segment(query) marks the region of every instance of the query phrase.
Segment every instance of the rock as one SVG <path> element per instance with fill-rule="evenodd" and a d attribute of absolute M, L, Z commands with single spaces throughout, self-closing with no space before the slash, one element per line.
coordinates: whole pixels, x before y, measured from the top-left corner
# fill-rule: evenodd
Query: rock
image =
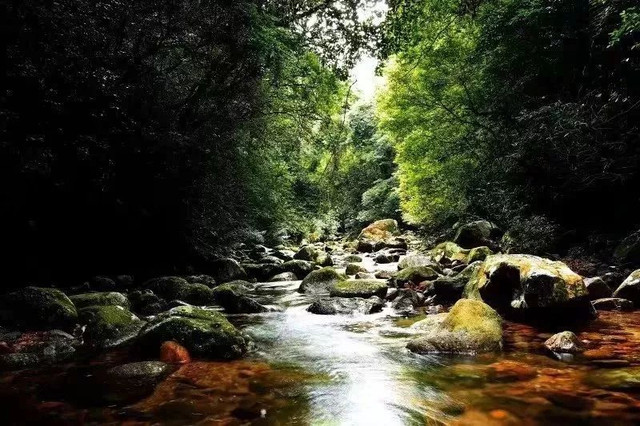
<path fill-rule="evenodd" d="M 318 253 L 316 249 L 312 246 L 306 245 L 308 246 L 301 247 L 297 253 L 296 252 L 293 258 L 299 260 L 311 261 L 311 262 L 315 261 L 316 257 Z"/>
<path fill-rule="evenodd" d="M 428 281 L 433 280 L 439 277 L 439 274 L 433 268 L 426 266 L 420 267 L 411 267 L 403 269 L 397 273 L 394 278 L 395 285 L 399 287 L 403 286 L 404 284 L 411 283 L 416 285 L 424 281 Z"/>
<path fill-rule="evenodd" d="M 447 317 L 447 313 L 439 313 L 437 314 L 427 315 L 425 319 L 416 322 L 409 327 L 413 330 L 429 332 L 435 329 L 440 328 Z"/>
<path fill-rule="evenodd" d="M 583 352 L 584 350 L 581 343 L 573 332 L 569 331 L 565 331 L 553 335 L 544 343 L 545 347 L 555 354 L 575 354 Z"/>
<path fill-rule="evenodd" d="M 88 282 L 91 290 L 104 292 L 113 291 L 117 289 L 117 285 L 115 281 L 108 277 L 104 276 L 96 276 L 91 278 Z"/>
<path fill-rule="evenodd" d="M 593 306 L 596 310 L 609 311 L 632 311 L 634 308 L 634 304 L 630 300 L 619 298 L 603 298 L 592 301 Z"/>
<path fill-rule="evenodd" d="M 116 287 L 120 289 L 126 289 L 131 288 L 134 284 L 135 281 L 133 276 L 129 275 L 123 275 L 118 275 L 114 277 L 114 280 L 116 284 Z"/>
<path fill-rule="evenodd" d="M 193 305 L 207 305 L 213 303 L 213 293 L 211 288 L 203 284 L 189 283 L 183 278 L 172 276 L 168 276 L 151 279 L 144 283 L 143 287 L 151 290 L 156 294 L 166 300 L 180 300 Z"/>
<path fill-rule="evenodd" d="M 192 276 L 187 276 L 183 278 L 189 283 L 192 284 L 201 284 L 206 285 L 206 286 L 211 288 L 215 287 L 217 283 L 216 282 L 214 278 L 208 275 L 190 275 Z"/>
<path fill-rule="evenodd" d="M 221 258 L 210 263 L 207 267 L 210 271 L 204 271 L 209 275 L 218 283 L 224 283 L 236 280 L 243 280 L 247 278 L 246 272 L 235 259 L 227 258 Z"/>
<path fill-rule="evenodd" d="M 285 261 L 276 256 L 270 255 L 264 255 L 266 256 L 261 256 L 259 259 L 259 263 L 262 264 L 269 264 L 282 265 Z"/>
<path fill-rule="evenodd" d="M 366 298 L 374 296 L 377 296 L 384 299 L 386 295 L 388 288 L 385 280 L 364 280 L 348 279 L 350 280 L 341 281 L 334 285 L 330 290 L 330 297 L 359 297 Z"/>
<path fill-rule="evenodd" d="M 266 264 L 242 264 L 242 266 L 246 272 L 249 279 L 254 279 L 260 282 L 266 282 L 272 277 L 278 274 L 283 272 L 283 268 L 281 264 L 264 263 Z"/>
<path fill-rule="evenodd" d="M 501 319 L 497 312 L 485 303 L 475 300 L 462 299 L 457 302 L 447 314 L 439 314 L 437 319 L 431 321 L 425 334 L 409 342 L 407 346 L 411 351 L 419 353 L 440 353 L 473 354 L 500 351 L 502 347 L 502 332 Z"/>
<path fill-rule="evenodd" d="M 292 260 L 284 263 L 282 267 L 284 271 L 293 273 L 300 279 L 304 279 L 310 272 L 314 270 L 313 263 L 308 261 L 300 260 Z"/>
<path fill-rule="evenodd" d="M 361 256 L 355 255 L 349 255 L 344 258 L 344 260 L 345 262 L 350 263 L 359 263 L 363 261 L 363 259 Z"/>
<path fill-rule="evenodd" d="M 379 220 L 372 223 L 362 230 L 358 237 L 359 241 L 361 239 L 376 241 L 383 241 L 391 238 L 399 232 L 397 221 L 392 219 L 382 219 L 384 220 Z"/>
<path fill-rule="evenodd" d="M 76 307 L 78 309 L 90 306 L 107 306 L 114 305 L 121 306 L 127 309 L 130 307 L 129 301 L 124 294 L 117 292 L 99 292 L 97 293 L 87 293 L 70 296 L 70 299 Z"/>
<path fill-rule="evenodd" d="M 612 296 L 612 291 L 602 278 L 598 277 L 591 278 L 585 278 L 584 281 L 585 286 L 587 289 L 588 296 L 591 301 L 598 299 L 609 298 Z"/>
<path fill-rule="evenodd" d="M 640 306 L 640 269 L 639 269 L 632 272 L 620 285 L 613 293 L 613 297 L 617 298 L 621 298 L 631 300 L 636 306 Z"/>
<path fill-rule="evenodd" d="M 334 264 L 333 260 L 329 254 L 322 252 L 316 256 L 315 263 L 322 267 L 333 266 Z"/>
<path fill-rule="evenodd" d="M 191 358 L 188 350 L 176 342 L 172 341 L 166 341 L 161 345 L 160 350 L 160 360 L 168 364 L 185 364 L 191 362 Z"/>
<path fill-rule="evenodd" d="M 454 303 L 461 298 L 468 282 L 474 275 L 478 269 L 482 266 L 482 262 L 475 262 L 465 267 L 465 269 L 456 275 L 452 276 L 440 276 L 433 281 L 427 290 L 425 290 L 425 295 L 434 296 L 432 303 L 437 304 L 446 304 L 448 305 Z"/>
<path fill-rule="evenodd" d="M 240 281 L 233 282 L 221 285 L 212 290 L 215 302 L 224 308 L 225 312 L 232 314 L 241 314 L 270 312 L 270 309 L 262 305 L 253 299 L 246 295 L 248 283 Z"/>
<path fill-rule="evenodd" d="M 382 248 L 383 248 L 384 244 L 384 243 L 379 242 L 375 242 L 367 240 L 358 240 L 356 245 L 356 249 L 358 252 L 365 253 L 370 253 Z"/>
<path fill-rule="evenodd" d="M 112 368 L 107 371 L 104 379 L 104 383 L 96 383 L 96 387 L 102 391 L 101 399 L 106 402 L 111 403 L 123 403 L 129 401 L 131 402 L 141 398 L 151 393 L 157 384 L 167 377 L 172 372 L 172 368 L 169 364 L 158 361 L 144 361 L 125 364 Z"/>
<path fill-rule="evenodd" d="M 465 224 L 459 227 L 453 241 L 461 247 L 469 249 L 481 246 L 494 246 L 496 245 L 495 241 L 499 241 L 504 233 L 494 224 L 485 220 L 479 220 Z"/>
<path fill-rule="evenodd" d="M 355 279 L 369 279 L 369 280 L 373 279 L 377 279 L 376 275 L 372 273 L 364 272 L 359 272 L 355 274 Z"/>
<path fill-rule="evenodd" d="M 393 274 L 389 271 L 377 271 L 374 275 L 376 279 L 381 279 L 388 280 L 392 278 L 393 276 Z"/>
<path fill-rule="evenodd" d="M 26 330 L 46 330 L 53 329 L 72 330 L 77 322 L 77 312 L 75 306 L 67 296 L 59 290 L 50 288 L 26 287 L 0 297 L 0 323 L 9 325 L 14 328 Z"/>
<path fill-rule="evenodd" d="M 312 313 L 322 315 L 330 315 L 365 314 L 370 314 L 380 312 L 384 306 L 384 302 L 377 297 L 372 297 L 367 299 L 361 298 L 352 298 L 333 297 L 329 298 L 323 298 L 315 301 L 309 306 L 307 310 Z"/>
<path fill-rule="evenodd" d="M 355 275 L 356 273 L 363 272 L 368 272 L 367 269 L 362 266 L 358 264 L 352 263 L 351 263 L 346 266 L 346 270 L 345 271 L 346 275 Z"/>
<path fill-rule="evenodd" d="M 412 267 L 429 267 L 441 273 L 440 265 L 435 261 L 431 257 L 422 255 L 410 255 L 402 258 L 398 265 L 398 270 L 401 270 Z"/>
<path fill-rule="evenodd" d="M 638 230 L 621 241 L 614 251 L 614 257 L 617 262 L 623 264 L 640 264 L 640 230 Z"/>
<path fill-rule="evenodd" d="M 331 267 L 326 267 L 312 272 L 302 281 L 302 282 L 298 290 L 299 292 L 309 294 L 328 294 L 332 287 L 339 282 L 346 279 L 346 277 L 340 274 Z"/>
<path fill-rule="evenodd" d="M 476 247 L 470 250 L 467 260 L 468 264 L 476 261 L 483 261 L 490 255 L 494 254 L 490 248 L 486 246 L 479 246 L 481 247 Z"/>
<path fill-rule="evenodd" d="M 287 261 L 293 260 L 295 253 L 294 251 L 285 249 L 279 249 L 274 252 L 273 255 L 286 262 Z"/>
<path fill-rule="evenodd" d="M 290 272 L 284 272 L 279 274 L 272 277 L 269 281 L 272 282 L 295 281 L 299 280 L 298 279 L 297 277 L 294 273 Z"/>
<path fill-rule="evenodd" d="M 18 370 L 36 367 L 43 365 L 42 357 L 38 354 L 34 353 L 10 353 L 6 354 L 0 355 L 0 370 Z"/>
<path fill-rule="evenodd" d="M 468 263 L 468 257 L 471 250 L 464 249 L 453 242 L 444 242 L 439 244 L 431 250 L 431 254 L 432 258 L 438 262 L 443 264 L 447 264 L 451 263 L 455 261 L 464 263 Z"/>
<path fill-rule="evenodd" d="M 72 359 L 76 352 L 76 347 L 80 344 L 78 340 L 69 334 L 59 330 L 19 333 L 0 333 L 0 340 L 3 344 L 4 350 L 0 357 L 0 369 L 7 370 L 13 370 L 50 365 Z"/>
<path fill-rule="evenodd" d="M 160 314 L 142 329 L 139 334 L 138 343 L 139 347 L 148 353 L 156 356 L 161 345 L 167 341 L 174 341 L 187 349 L 192 355 L 225 360 L 239 358 L 247 352 L 251 341 L 239 331 L 219 312 L 195 307 L 177 307 L 167 312 Z"/>
<path fill-rule="evenodd" d="M 386 264 L 396 262 L 398 261 L 400 256 L 398 254 L 394 254 L 387 252 L 379 252 L 374 258 L 374 262 L 381 264 Z"/>
<path fill-rule="evenodd" d="M 121 306 L 90 306 L 79 310 L 79 317 L 81 324 L 86 325 L 86 328 L 83 337 L 90 346 L 101 348 L 110 348 L 119 346 L 127 343 L 137 336 L 139 331 L 145 323 L 136 316 L 126 309 Z"/>
<path fill-rule="evenodd" d="M 468 282 L 464 292 L 464 297 L 482 300 L 500 312 L 525 322 L 541 321 L 547 324 L 574 322 L 593 319 L 597 315 L 589 300 L 582 277 L 572 271 L 563 263 L 529 255 L 513 255 L 502 254 L 489 256 Z"/>
<path fill-rule="evenodd" d="M 503 360 L 498 362 L 493 363 L 488 366 L 487 372 L 488 379 L 492 382 L 500 382 L 504 383 L 509 382 L 526 381 L 534 378 L 538 375 L 537 370 L 533 367 L 524 363 L 507 360 Z"/>
<path fill-rule="evenodd" d="M 391 304 L 391 306 L 399 315 L 410 316 L 417 314 L 416 308 L 420 306 L 424 300 L 424 296 L 420 294 L 413 290 L 407 289 L 399 289 L 397 295 Z"/>
<path fill-rule="evenodd" d="M 129 300 L 131 304 L 131 309 L 132 311 L 142 315 L 154 315 L 165 310 L 167 304 L 165 300 L 157 296 L 152 290 L 146 289 L 142 290 L 136 290 L 129 293 Z"/>
<path fill-rule="evenodd" d="M 588 373 L 585 379 L 588 385 L 599 388 L 617 391 L 636 391 L 640 390 L 640 367 L 635 367 L 621 368 L 617 369 L 595 370 Z"/>

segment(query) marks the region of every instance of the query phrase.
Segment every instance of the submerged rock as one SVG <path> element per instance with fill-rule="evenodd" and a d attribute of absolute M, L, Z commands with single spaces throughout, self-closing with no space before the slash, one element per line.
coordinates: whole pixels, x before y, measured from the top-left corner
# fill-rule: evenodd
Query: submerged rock
<path fill-rule="evenodd" d="M 593 306 L 596 310 L 609 311 L 632 311 L 634 308 L 634 304 L 630 300 L 619 298 L 603 298 L 592 301 Z"/>
<path fill-rule="evenodd" d="M 609 369 L 592 371 L 586 375 L 585 381 L 592 386 L 603 389 L 625 391 L 636 391 L 640 390 L 640 367 L 628 367 L 630 368 Z"/>
<path fill-rule="evenodd" d="M 302 282 L 298 290 L 299 292 L 309 294 L 328 294 L 331 288 L 337 283 L 346 279 L 346 277 L 340 274 L 331 267 L 326 267 L 312 272 L 302 281 Z"/>
<path fill-rule="evenodd" d="M 541 321 L 548 324 L 589 320 L 597 316 L 590 301 L 582 278 L 562 262 L 554 261 L 531 255 L 509 255 L 501 254 L 489 256 L 469 281 L 464 292 L 465 297 L 482 300 L 499 311 L 523 321 Z"/>
<path fill-rule="evenodd" d="M 83 337 L 90 346 L 102 348 L 110 348 L 126 344 L 136 337 L 139 331 L 145 323 L 132 313 L 121 306 L 89 306 L 79 310 L 80 321 L 86 328 Z"/>
<path fill-rule="evenodd" d="M 123 294 L 118 292 L 99 292 L 97 293 L 87 293 L 70 296 L 70 299 L 76 307 L 78 309 L 90 306 L 121 306 L 128 309 L 130 305 L 128 298 Z"/>
<path fill-rule="evenodd" d="M 53 329 L 72 330 L 77 322 L 77 313 L 76 308 L 72 302 L 62 291 L 51 288 L 25 287 L 0 297 L 0 323 L 24 330 L 46 330 Z"/>
<path fill-rule="evenodd" d="M 613 293 L 613 297 L 617 298 L 621 298 L 631 300 L 636 306 L 640 306 L 640 269 L 639 269 L 632 272 L 620 285 Z"/>
<path fill-rule="evenodd" d="M 384 302 L 379 297 L 372 297 L 367 299 L 361 298 L 353 298 L 331 297 L 317 300 L 309 306 L 307 310 L 312 313 L 322 315 L 333 315 L 340 314 L 344 315 L 349 314 L 370 314 L 380 312 L 384 306 Z"/>
<path fill-rule="evenodd" d="M 411 351 L 419 353 L 445 353 L 472 354 L 498 351 L 502 350 L 502 332 L 501 319 L 498 313 L 485 303 L 475 300 L 462 299 L 457 302 L 447 314 L 439 314 L 429 319 L 429 324 L 423 324 L 417 329 L 426 329 L 426 334 L 409 342 L 407 346 Z"/>
<path fill-rule="evenodd" d="M 374 296 L 377 296 L 384 299 L 388 289 L 386 281 L 382 280 L 361 280 L 351 279 L 339 282 L 330 289 L 330 297 L 359 297 L 366 298 Z"/>
<path fill-rule="evenodd" d="M 583 352 L 584 350 L 581 343 L 575 334 L 570 331 L 565 331 L 553 335 L 544 343 L 545 347 L 552 352 L 558 354 L 574 354 Z"/>
<path fill-rule="evenodd" d="M 153 392 L 155 386 L 170 374 L 173 369 L 170 365 L 159 361 L 141 361 L 122 365 L 111 368 L 107 371 L 104 379 L 104 383 L 96 383 L 96 387 L 101 390 L 100 400 L 111 403 L 118 403 L 131 402 L 141 398 Z"/>
<path fill-rule="evenodd" d="M 172 276 L 168 276 L 151 279 L 144 283 L 143 287 L 151 290 L 156 294 L 166 300 L 180 300 L 193 305 L 207 305 L 213 303 L 213 293 L 211 288 L 204 284 L 190 283 L 183 278 Z"/>
<path fill-rule="evenodd" d="M 238 330 L 219 312 L 195 307 L 178 307 L 159 315 L 142 329 L 139 334 L 138 341 L 138 346 L 146 352 L 157 356 L 160 346 L 167 341 L 174 341 L 183 346 L 193 355 L 216 359 L 226 360 L 239 358 L 247 352 L 251 341 Z"/>

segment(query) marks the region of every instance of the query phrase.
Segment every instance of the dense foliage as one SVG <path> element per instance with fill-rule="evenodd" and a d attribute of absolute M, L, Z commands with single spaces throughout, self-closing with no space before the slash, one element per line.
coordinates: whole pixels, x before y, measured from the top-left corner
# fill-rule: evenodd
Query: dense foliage
<path fill-rule="evenodd" d="M 639 28 L 638 11 L 635 1 L 564 1 L 530 0 L 437 1 L 424 0 L 415 2 L 394 1 L 388 24 L 388 50 L 396 53 L 386 71 L 390 83 L 381 103 L 384 130 L 397 147 L 402 205 L 408 220 L 432 226 L 448 225 L 468 216 L 482 216 L 521 230 L 522 238 L 537 239 L 539 252 L 583 242 L 598 250 L 605 247 L 609 236 L 625 234 L 639 226 L 637 212 L 640 207 L 640 59 L 638 55 Z"/>

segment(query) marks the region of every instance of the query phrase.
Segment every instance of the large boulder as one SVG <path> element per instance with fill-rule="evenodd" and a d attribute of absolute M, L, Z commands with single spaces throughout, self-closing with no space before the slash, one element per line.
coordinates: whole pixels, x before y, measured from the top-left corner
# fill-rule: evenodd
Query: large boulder
<path fill-rule="evenodd" d="M 50 288 L 26 287 L 0 297 L 0 324 L 5 324 L 15 328 L 30 330 L 48 330 L 53 329 L 72 330 L 77 322 L 77 313 L 76 308 L 70 299 L 60 290 Z"/>
<path fill-rule="evenodd" d="M 324 315 L 333 315 L 340 314 L 344 315 L 353 314 L 370 314 L 380 312 L 384 306 L 384 302 L 379 297 L 372 297 L 367 299 L 361 298 L 352 298 L 333 297 L 329 298 L 322 298 L 315 301 L 307 308 L 308 311 L 315 314 Z"/>
<path fill-rule="evenodd" d="M 383 299 L 386 295 L 388 288 L 385 280 L 375 280 L 353 279 L 337 282 L 330 290 L 330 297 L 360 297 L 365 298 L 377 296 Z"/>
<path fill-rule="evenodd" d="M 266 282 L 272 277 L 283 272 L 282 264 L 268 263 L 264 263 L 256 264 L 253 263 L 249 264 L 243 264 L 242 266 L 247 274 L 248 278 L 257 280 L 259 282 Z"/>
<path fill-rule="evenodd" d="M 612 295 L 612 290 L 601 277 L 594 277 L 590 278 L 585 278 L 584 282 L 587 289 L 588 296 L 590 300 L 595 300 L 605 298 L 610 298 Z"/>
<path fill-rule="evenodd" d="M 432 268 L 428 266 L 423 266 L 419 267 L 409 267 L 401 270 L 397 272 L 393 280 L 396 286 L 399 287 L 403 286 L 405 284 L 410 283 L 416 285 L 424 281 L 429 281 L 434 280 L 439 277 L 438 272 Z"/>
<path fill-rule="evenodd" d="M 452 276 L 441 276 L 435 279 L 429 288 L 425 291 L 425 295 L 433 296 L 432 304 L 444 304 L 446 305 L 454 303 L 461 298 L 468 282 L 475 274 L 478 269 L 482 266 L 482 262 L 475 262 L 465 267 L 465 269 L 456 275 Z"/>
<path fill-rule="evenodd" d="M 231 314 L 252 313 L 257 313 L 268 312 L 270 309 L 262 305 L 250 297 L 246 294 L 249 288 L 249 283 L 241 281 L 236 281 L 217 286 L 213 291 L 214 299 L 216 303 L 224 308 L 226 312 Z"/>
<path fill-rule="evenodd" d="M 141 290 L 135 290 L 129 293 L 128 297 L 131 304 L 131 310 L 141 315 L 154 315 L 164 311 L 168 302 L 158 296 L 150 289 L 143 289 Z"/>
<path fill-rule="evenodd" d="M 216 282 L 221 283 L 229 282 L 235 280 L 242 280 L 247 278 L 246 272 L 239 263 L 239 262 L 234 259 L 228 258 L 222 258 L 213 261 L 208 264 L 206 273 L 211 276 Z"/>
<path fill-rule="evenodd" d="M 619 263 L 624 264 L 631 264 L 635 265 L 640 264 L 640 230 L 638 230 L 621 241 L 614 251 L 613 255 L 615 260 Z"/>
<path fill-rule="evenodd" d="M 294 281 L 298 280 L 297 276 L 294 273 L 290 272 L 283 272 L 272 277 L 269 281 L 272 282 L 279 282 Z"/>
<path fill-rule="evenodd" d="M 501 254 L 489 256 L 468 282 L 463 295 L 469 298 L 482 300 L 500 312 L 526 322 L 542 322 L 547 324 L 588 320 L 596 317 L 596 313 L 589 300 L 587 290 L 582 277 L 574 272 L 564 263 L 530 255 L 513 255 Z"/>
<path fill-rule="evenodd" d="M 295 274 L 298 279 L 303 279 L 310 273 L 314 270 L 314 266 L 312 262 L 298 259 L 293 259 L 295 260 L 288 261 L 283 264 L 282 267 L 285 272 L 290 272 Z"/>
<path fill-rule="evenodd" d="M 632 311 L 634 308 L 634 304 L 630 300 L 619 298 L 604 298 L 592 301 L 593 306 L 596 310 L 609 311 Z"/>
<path fill-rule="evenodd" d="M 358 237 L 359 240 L 384 241 L 390 239 L 398 233 L 398 224 L 396 220 L 390 219 L 384 219 L 373 222 L 362 230 Z"/>
<path fill-rule="evenodd" d="M 469 249 L 465 249 L 453 242 L 448 241 L 439 244 L 430 251 L 431 257 L 440 263 L 444 264 L 455 263 L 453 262 L 467 263 L 469 258 L 470 251 Z"/>
<path fill-rule="evenodd" d="M 79 317 L 80 323 L 86 326 L 83 337 L 88 344 L 93 347 L 104 348 L 110 348 L 126 344 L 136 337 L 139 331 L 145 323 L 129 311 L 121 306 L 89 306 L 79 310 Z"/>
<path fill-rule="evenodd" d="M 502 347 L 502 330 L 501 319 L 497 312 L 485 303 L 475 300 L 462 299 L 457 302 L 448 313 L 435 316 L 426 320 L 427 324 L 421 326 L 416 323 L 414 328 L 425 330 L 425 334 L 409 342 L 407 346 L 411 351 L 419 353 L 438 353 L 471 354 L 500 351 Z"/>
<path fill-rule="evenodd" d="M 438 272 L 442 272 L 440 266 L 432 257 L 424 255 L 408 255 L 401 259 L 398 265 L 398 270 L 401 270 L 412 267 L 430 267 Z"/>
<path fill-rule="evenodd" d="M 503 232 L 494 224 L 485 220 L 478 220 L 463 225 L 458 228 L 454 240 L 455 243 L 464 248 L 469 249 L 482 246 L 496 247 L 496 243 L 495 242 L 500 240 L 503 234 Z"/>
<path fill-rule="evenodd" d="M 121 306 L 128 309 L 130 305 L 128 298 L 123 294 L 118 292 L 98 292 L 96 293 L 87 293 L 70 296 L 70 299 L 76 307 L 78 309 L 90 306 Z"/>
<path fill-rule="evenodd" d="M 204 284 L 190 283 L 183 278 L 172 276 L 168 276 L 151 279 L 144 283 L 143 287 L 151 290 L 157 295 L 166 300 L 180 300 L 193 305 L 207 305 L 213 303 L 213 293 L 211 288 Z"/>
<path fill-rule="evenodd" d="M 232 325 L 220 312 L 195 307 L 184 306 L 174 308 L 167 312 L 160 314 L 140 331 L 138 339 L 139 348 L 156 357 L 162 344 L 167 341 L 174 341 L 185 347 L 192 355 L 210 358 L 227 360 L 239 358 L 246 353 L 250 345 L 250 340 Z"/>
<path fill-rule="evenodd" d="M 635 306 L 640 306 L 640 269 L 639 269 L 632 272 L 620 285 L 613 293 L 613 297 L 617 298 L 621 298 L 631 300 Z"/>
<path fill-rule="evenodd" d="M 345 271 L 346 275 L 354 275 L 360 272 L 368 272 L 366 268 L 363 266 L 357 263 L 350 263 L 346 265 Z"/>
<path fill-rule="evenodd" d="M 299 292 L 309 294 L 328 294 L 330 290 L 334 285 L 347 278 L 340 274 L 334 269 L 330 267 L 326 267 L 321 269 L 311 272 L 302 282 L 298 290 Z"/>
<path fill-rule="evenodd" d="M 294 259 L 298 260 L 302 260 L 306 261 L 313 262 L 321 266 L 333 266 L 333 261 L 330 255 L 325 252 L 314 247 L 309 245 L 303 247 L 294 255 Z"/>

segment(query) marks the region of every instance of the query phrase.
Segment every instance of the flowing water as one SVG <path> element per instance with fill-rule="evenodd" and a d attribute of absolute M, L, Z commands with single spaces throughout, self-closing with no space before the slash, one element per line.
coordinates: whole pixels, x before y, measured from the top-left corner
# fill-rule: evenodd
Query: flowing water
<path fill-rule="evenodd" d="M 640 382 L 611 383 L 610 372 L 627 371 L 626 367 L 640 363 L 640 313 L 606 313 L 578 335 L 592 351 L 582 358 L 563 363 L 540 352 L 541 343 L 551 334 L 521 325 L 505 323 L 505 354 L 472 357 L 426 356 L 411 354 L 404 347 L 412 335 L 407 327 L 412 321 L 396 317 L 389 307 L 375 315 L 337 316 L 314 315 L 305 311 L 311 299 L 296 292 L 300 282 L 258 283 L 253 292 L 260 302 L 276 307 L 280 311 L 265 314 L 229 316 L 230 320 L 254 338 L 256 349 L 248 358 L 232 362 L 193 362 L 181 367 L 146 394 L 128 400 L 126 388 L 119 391 L 122 401 L 101 404 L 99 395 L 104 389 L 90 385 L 86 377 L 96 377 L 109 366 L 134 360 L 126 350 L 113 352 L 89 361 L 0 375 L 0 412 L 8 419 L 5 424 L 196 424 L 227 425 L 256 424 L 285 425 L 412 425 L 455 423 L 470 424 L 637 424 L 640 420 Z"/>

